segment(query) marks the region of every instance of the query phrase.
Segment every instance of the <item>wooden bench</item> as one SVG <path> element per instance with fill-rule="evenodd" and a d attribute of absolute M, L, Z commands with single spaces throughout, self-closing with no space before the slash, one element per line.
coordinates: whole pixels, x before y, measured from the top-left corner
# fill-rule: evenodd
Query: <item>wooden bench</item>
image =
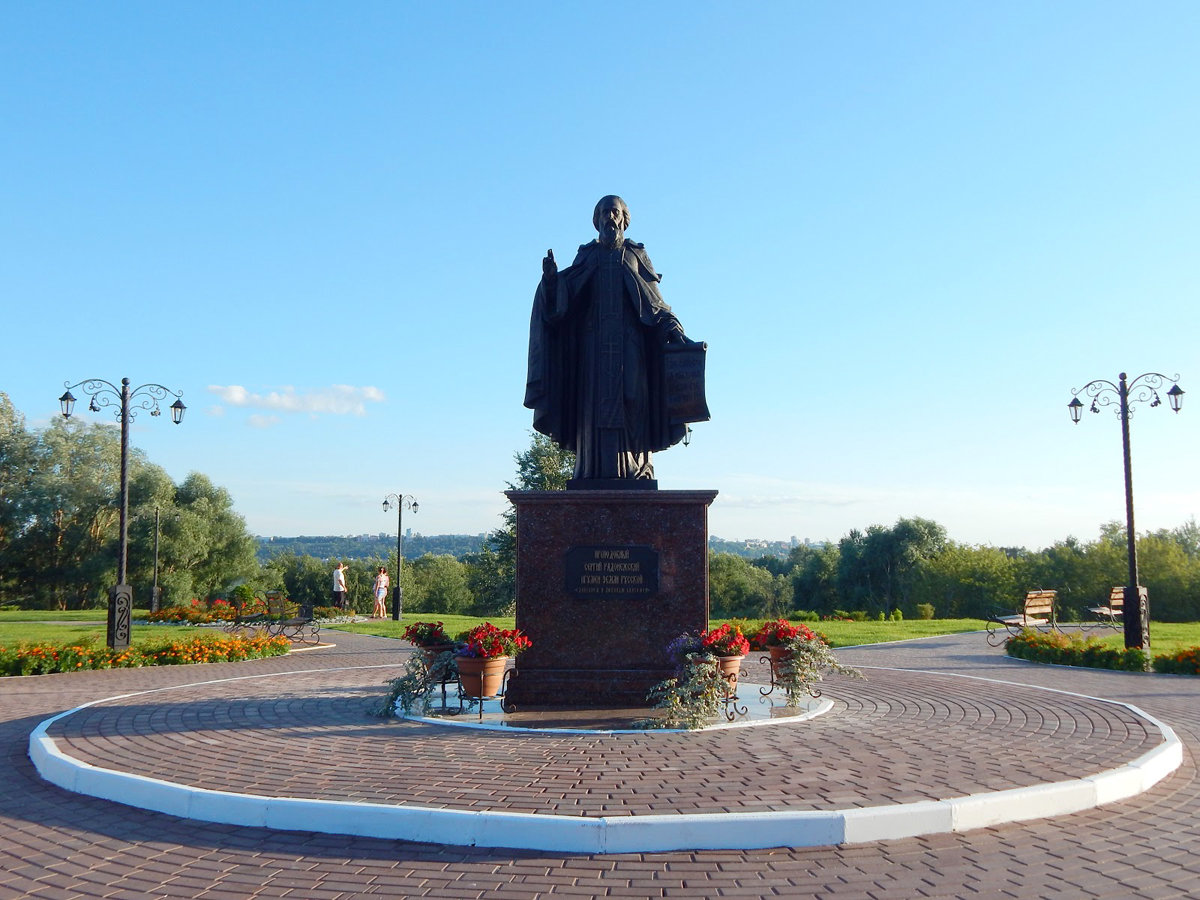
<path fill-rule="evenodd" d="M 311 606 L 302 606 L 285 599 L 282 591 L 266 591 L 268 611 L 266 617 L 266 626 L 268 633 L 274 636 L 283 636 L 294 642 L 315 643 L 319 641 L 319 626 L 314 619 Z"/>
<path fill-rule="evenodd" d="M 1089 607 L 1085 610 L 1095 616 L 1099 623 L 1116 629 L 1123 628 L 1123 607 L 1126 588 L 1122 586 L 1114 586 L 1111 590 L 1107 606 Z"/>
<path fill-rule="evenodd" d="M 997 646 L 1025 628 L 1050 629 L 1057 629 L 1055 610 L 1056 590 L 1034 590 L 1026 593 L 1022 612 L 1014 615 L 995 615 L 987 618 L 987 638 L 990 645 Z"/>
<path fill-rule="evenodd" d="M 223 629 L 232 634 L 245 629 L 251 630 L 264 629 L 268 623 L 268 615 L 262 612 L 252 613 L 247 615 L 243 614 L 243 603 L 239 598 L 233 597 L 230 601 L 234 607 L 235 617 L 224 624 Z"/>

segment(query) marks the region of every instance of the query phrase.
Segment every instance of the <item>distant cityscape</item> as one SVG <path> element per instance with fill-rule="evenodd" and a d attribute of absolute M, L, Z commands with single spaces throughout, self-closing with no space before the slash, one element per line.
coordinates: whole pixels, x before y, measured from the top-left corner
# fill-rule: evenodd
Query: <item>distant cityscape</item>
<path fill-rule="evenodd" d="M 257 554 L 260 562 L 280 554 L 308 555 L 321 559 L 384 559 L 396 549 L 396 533 L 381 533 L 340 536 L 320 536 L 272 537 L 256 536 L 259 544 Z M 427 536 L 407 528 L 403 537 L 405 559 L 426 555 L 449 555 L 459 558 L 482 551 L 488 534 Z M 793 537 L 788 541 L 771 541 L 754 539 L 731 540 L 712 535 L 708 543 L 710 550 L 752 559 L 764 556 L 786 557 L 796 546 L 823 547 L 824 543 Z"/>

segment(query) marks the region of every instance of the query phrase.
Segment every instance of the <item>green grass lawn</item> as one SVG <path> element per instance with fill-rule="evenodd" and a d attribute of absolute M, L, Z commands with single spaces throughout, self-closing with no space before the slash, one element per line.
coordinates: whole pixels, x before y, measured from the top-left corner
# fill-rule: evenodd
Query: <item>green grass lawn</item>
<path fill-rule="evenodd" d="M 0 611 L 0 625 L 15 622 L 106 622 L 107 609 L 92 609 L 90 610 L 32 610 Z M 134 615 L 146 615 L 146 610 L 135 610 Z"/>
<path fill-rule="evenodd" d="M 105 610 L 77 611 L 0 611 L 0 646 L 11 646 L 21 642 L 62 644 L 91 639 L 103 644 L 106 630 L 104 624 L 86 624 L 104 622 Z M 924 620 L 847 622 L 831 621 L 805 624 L 823 633 L 835 648 L 984 630 L 985 622 L 973 619 L 934 619 Z M 329 630 L 341 630 L 399 639 L 407 625 L 417 621 L 442 621 L 447 632 L 455 635 L 485 621 L 482 617 L 413 613 L 396 622 L 386 619 L 347 625 L 330 626 Z M 1187 647 L 1200 646 L 1200 623 L 1154 623 L 1151 629 L 1153 654 L 1168 654 Z M 134 625 L 133 637 L 134 642 L 211 632 L 216 629 Z M 1123 646 L 1123 633 L 1111 629 L 1095 628 L 1085 632 L 1115 647 Z M 485 619 L 502 628 L 514 628 L 514 618 L 498 616 Z M 761 620 L 752 620 L 744 625 L 756 629 Z"/>
<path fill-rule="evenodd" d="M 403 616 L 401 622 L 395 622 L 390 619 L 374 620 L 370 622 L 330 626 L 330 630 L 338 630 L 400 639 L 405 628 L 415 622 L 432 622 L 441 621 L 447 634 L 454 636 L 486 621 L 502 629 L 510 629 L 515 627 L 515 617 L 496 616 L 485 618 L 433 613 L 416 613 Z"/>
<path fill-rule="evenodd" d="M 976 619 L 935 619 L 923 620 L 847 622 L 829 621 L 805 624 L 825 635 L 833 647 L 846 647 L 984 630 L 986 622 Z M 331 630 L 342 630 L 388 637 L 400 638 L 405 627 L 415 621 L 443 621 L 447 633 L 454 635 L 486 620 L 473 617 L 414 613 L 406 616 L 398 623 L 387 620 L 349 625 L 330 626 Z M 1153 622 L 1152 627 L 1152 653 L 1168 654 L 1187 647 L 1200 646 L 1200 623 L 1165 623 Z M 1096 628 L 1083 632 L 1099 638 L 1115 647 L 1123 646 L 1123 633 L 1109 629 Z M 487 620 L 502 628 L 514 628 L 514 619 L 510 617 L 492 617 Z M 752 631 L 761 624 L 761 620 L 750 620 L 747 624 Z M 716 627 L 726 620 L 714 620 L 711 624 Z"/>
<path fill-rule="evenodd" d="M 1180 650 L 1200 646 L 1200 623 L 1169 623 L 1151 622 L 1151 656 L 1172 655 Z M 1123 631 L 1109 628 L 1095 628 L 1082 632 L 1086 635 L 1098 637 L 1105 645 L 1119 649 L 1124 647 Z"/>
<path fill-rule="evenodd" d="M 983 630 L 986 624 L 981 620 L 968 619 L 935 619 L 925 620 L 845 622 L 839 621 L 805 622 L 808 627 L 823 634 L 834 648 L 905 640 L 916 638 Z M 764 620 L 750 620 L 747 634 L 757 629 Z"/>
<path fill-rule="evenodd" d="M 61 645 L 66 644 L 76 644 L 88 641 L 103 645 L 106 641 L 107 625 L 69 624 L 59 625 L 43 622 L 12 622 L 0 620 L 0 646 L 12 647 L 20 643 Z M 147 642 L 159 642 L 176 638 L 188 638 L 201 634 L 213 633 L 222 634 L 219 629 L 178 626 L 133 626 L 131 640 L 135 645 Z"/>

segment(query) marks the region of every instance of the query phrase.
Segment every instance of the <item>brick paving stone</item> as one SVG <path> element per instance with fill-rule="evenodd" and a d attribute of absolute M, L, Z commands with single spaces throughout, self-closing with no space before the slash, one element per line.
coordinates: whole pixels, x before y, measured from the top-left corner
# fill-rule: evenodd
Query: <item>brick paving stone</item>
<path fill-rule="evenodd" d="M 609 882 L 644 895 L 710 897 L 743 890 L 739 896 L 1101 899 L 1200 897 L 1200 783 L 1196 781 L 1195 753 L 1200 752 L 1200 680 L 1043 667 L 1007 659 L 987 646 L 980 634 L 840 652 L 844 660 L 862 666 L 885 666 L 914 672 L 867 671 L 874 694 L 831 680 L 829 693 L 839 704 L 822 728 L 799 731 L 789 740 L 726 736 L 697 744 L 746 756 L 727 773 L 710 763 L 691 765 L 690 737 L 673 738 L 679 761 L 646 780 L 663 736 L 640 736 L 621 745 L 621 755 L 588 735 L 578 741 L 504 741 L 488 755 L 511 769 L 530 761 L 547 783 L 542 796 L 535 781 L 510 770 L 488 785 L 534 804 L 555 793 L 588 792 L 635 812 L 671 796 L 695 805 L 711 802 L 697 781 L 715 776 L 742 784 L 739 808 L 754 808 L 750 786 L 763 784 L 814 803 L 813 793 L 835 791 L 837 777 L 860 777 L 866 790 L 921 797 L 935 759 L 945 759 L 946 773 L 934 773 L 946 785 L 968 779 L 1045 778 L 1031 768 L 1007 774 L 1013 746 L 1027 746 L 1050 755 L 1081 739 L 1087 746 L 1048 767 L 1068 777 L 1119 763 L 1147 735 L 1135 718 L 1109 713 L 1102 704 L 951 676 L 972 674 L 1130 701 L 1173 726 L 1188 747 L 1184 767 L 1146 795 L 1072 816 L 956 834 L 856 846 L 591 857 L 537 852 L 446 848 L 400 841 L 244 829 L 176 819 L 74 795 L 40 782 L 24 754 L 29 731 L 37 721 L 80 702 L 239 674 L 293 673 L 206 695 L 197 687 L 159 694 L 155 701 L 131 697 L 96 717 L 81 741 L 103 736 L 106 749 L 133 756 L 143 728 L 156 731 L 153 762 L 219 781 L 228 775 L 205 767 L 227 758 L 242 737 L 271 731 L 327 757 L 348 740 L 356 747 L 347 770 L 327 779 L 324 791 L 353 781 L 372 798 L 402 791 L 404 779 L 384 780 L 382 795 L 369 790 L 374 755 L 390 763 L 399 736 L 422 752 L 420 769 L 454 786 L 468 756 L 465 737 L 454 742 L 447 764 L 425 736 L 403 736 L 409 724 L 366 722 L 357 715 L 390 671 L 337 669 L 365 665 L 399 666 L 404 654 L 397 642 L 352 635 L 337 635 L 337 648 L 274 660 L 4 680 L 5 707 L 0 711 L 0 898 L 306 898 L 313 890 L 352 896 L 603 896 Z M 831 757 L 822 748 L 857 740 L 861 757 Z M 913 736 L 886 724 L 892 714 L 919 724 L 927 732 Z M 867 753 L 890 759 L 886 775 L 873 773 Z M 271 782 L 292 777 L 286 764 L 265 768 Z M 532 895 L 520 879 L 550 876 Z M 276 695 L 259 689 L 271 682 L 293 684 Z M 336 732 L 372 732 L 365 743 Z M 105 718 L 119 705 L 119 728 Z"/>

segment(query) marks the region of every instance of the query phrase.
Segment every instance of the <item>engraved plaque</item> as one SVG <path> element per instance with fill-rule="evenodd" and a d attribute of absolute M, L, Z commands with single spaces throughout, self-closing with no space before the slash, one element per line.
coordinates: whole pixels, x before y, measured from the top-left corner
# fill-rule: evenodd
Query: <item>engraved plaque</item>
<path fill-rule="evenodd" d="M 659 552 L 653 548 L 645 546 L 582 546 L 568 548 L 565 561 L 566 590 L 575 596 L 583 598 L 624 599 L 642 599 L 658 594 L 659 568 Z"/>

